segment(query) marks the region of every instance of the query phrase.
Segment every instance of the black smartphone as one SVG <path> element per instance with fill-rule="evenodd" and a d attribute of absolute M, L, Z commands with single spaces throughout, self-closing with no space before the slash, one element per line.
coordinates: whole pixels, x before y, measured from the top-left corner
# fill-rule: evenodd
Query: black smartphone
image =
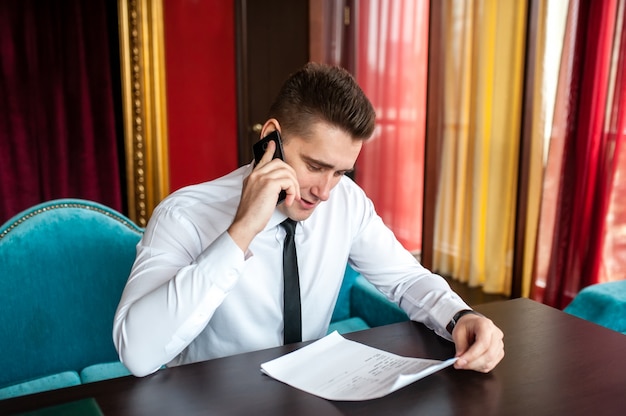
<path fill-rule="evenodd" d="M 267 146 L 270 141 L 274 141 L 276 144 L 274 153 L 273 158 L 278 158 L 284 161 L 282 141 L 279 131 L 275 130 L 270 133 L 260 140 L 253 145 L 253 151 L 255 162 L 255 166 L 263 156 L 267 148 Z M 286 197 L 286 193 L 283 189 L 279 194 L 277 204 L 283 201 Z"/>

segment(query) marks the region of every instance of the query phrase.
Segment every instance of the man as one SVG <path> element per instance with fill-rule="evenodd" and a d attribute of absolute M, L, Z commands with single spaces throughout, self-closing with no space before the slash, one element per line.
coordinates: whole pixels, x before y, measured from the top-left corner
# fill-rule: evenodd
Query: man
<path fill-rule="evenodd" d="M 149 375 L 164 365 L 172 366 L 281 345 L 283 341 L 283 242 L 287 233 L 280 224 L 288 218 L 297 221 L 295 236 L 301 298 L 302 341 L 325 336 L 347 263 L 403 308 L 413 320 L 423 322 L 441 336 L 454 341 L 458 358 L 455 367 L 489 372 L 503 357 L 503 333 L 488 319 L 474 312 L 454 293 L 443 279 L 425 269 L 400 244 L 376 213 L 371 202 L 360 188 L 344 175 L 353 169 L 363 143 L 374 131 L 375 115 L 371 104 L 349 73 L 339 68 L 309 63 L 289 78 L 281 90 L 262 129 L 261 138 L 277 129 L 283 136 L 284 160 L 273 159 L 275 143 L 271 142 L 257 164 L 244 166 L 217 180 L 187 187 L 173 193 L 156 208 L 137 248 L 137 257 L 115 316 L 113 335 L 122 362 L 137 376 Z M 286 192 L 286 199 L 277 206 L 277 197 L 282 190 Z"/>

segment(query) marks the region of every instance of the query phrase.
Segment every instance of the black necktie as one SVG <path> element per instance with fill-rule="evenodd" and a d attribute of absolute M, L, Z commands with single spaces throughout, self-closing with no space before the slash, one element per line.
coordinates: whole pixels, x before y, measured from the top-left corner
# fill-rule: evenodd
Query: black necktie
<path fill-rule="evenodd" d="M 299 278 L 296 249 L 294 239 L 296 222 L 289 218 L 280 224 L 286 231 L 286 236 L 284 241 L 283 260 L 284 290 L 284 344 L 299 342 L 302 340 L 301 327 L 301 316 L 300 293 Z"/>

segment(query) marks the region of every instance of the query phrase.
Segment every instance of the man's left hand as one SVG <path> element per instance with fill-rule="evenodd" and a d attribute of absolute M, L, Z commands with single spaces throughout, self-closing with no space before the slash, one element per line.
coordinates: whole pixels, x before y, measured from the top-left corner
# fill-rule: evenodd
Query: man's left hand
<path fill-rule="evenodd" d="M 481 315 L 473 314 L 467 314 L 459 319 L 452 333 L 452 337 L 455 344 L 457 361 L 453 366 L 458 369 L 468 369 L 486 373 L 492 370 L 504 357 L 504 353 L 503 332 L 489 319 Z"/>

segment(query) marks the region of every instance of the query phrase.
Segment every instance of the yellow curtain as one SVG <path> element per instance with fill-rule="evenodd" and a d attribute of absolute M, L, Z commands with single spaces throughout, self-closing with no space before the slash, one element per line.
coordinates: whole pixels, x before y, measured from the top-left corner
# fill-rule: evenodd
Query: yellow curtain
<path fill-rule="evenodd" d="M 438 186 L 433 257 L 433 269 L 473 286 L 483 286 L 484 292 L 509 294 L 512 271 L 513 239 L 514 228 L 525 41 L 526 3 L 491 0 L 445 0 L 443 5 L 444 89 L 442 152 L 440 179 Z"/>

